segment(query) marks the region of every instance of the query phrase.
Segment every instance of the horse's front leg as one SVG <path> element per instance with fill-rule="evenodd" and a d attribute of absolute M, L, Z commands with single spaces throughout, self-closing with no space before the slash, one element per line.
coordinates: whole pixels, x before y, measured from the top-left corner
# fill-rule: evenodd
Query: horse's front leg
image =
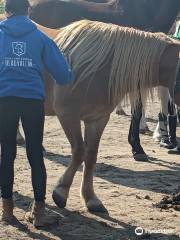
<path fill-rule="evenodd" d="M 132 116 L 131 121 L 128 138 L 128 141 L 132 148 L 132 150 L 133 156 L 136 161 L 147 161 L 148 159 L 148 157 L 144 151 L 140 143 L 139 133 L 141 117 L 142 117 L 142 103 L 140 99 L 137 104 L 136 110 L 132 111 Z"/>
<path fill-rule="evenodd" d="M 72 160 L 69 165 L 68 167 L 62 176 L 58 181 L 54 189 L 52 196 L 54 201 L 58 207 L 62 208 L 66 206 L 67 199 L 69 194 L 70 187 L 73 181 L 74 176 L 79 167 L 83 161 L 84 151 L 84 145 L 82 136 L 81 132 L 81 128 L 80 121 L 79 117 L 74 114 L 66 115 L 63 116 L 57 113 L 57 115 L 63 128 L 66 135 L 71 145 L 72 153 Z"/>
<path fill-rule="evenodd" d="M 100 200 L 98 198 L 94 192 L 93 183 L 93 173 L 96 165 L 98 150 L 100 140 L 104 129 L 109 119 L 109 115 L 107 115 L 100 119 L 95 121 L 85 122 L 85 157 L 83 173 L 83 177 L 81 187 L 81 195 L 84 200 L 85 204 L 89 211 L 94 212 L 107 212 L 106 208 L 104 206 Z"/>

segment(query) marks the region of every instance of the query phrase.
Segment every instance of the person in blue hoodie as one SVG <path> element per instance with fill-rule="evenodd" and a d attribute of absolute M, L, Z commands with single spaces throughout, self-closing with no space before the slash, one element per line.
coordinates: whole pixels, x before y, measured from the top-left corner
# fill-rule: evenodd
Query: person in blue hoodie
<path fill-rule="evenodd" d="M 1 165 L 0 172 L 2 204 L 2 211 L 1 220 L 9 222 L 14 219 L 13 210 L 13 192 L 14 170 L 14 161 L 16 157 L 16 136 L 19 119 L 21 119 L 26 141 L 26 149 L 27 155 L 31 168 L 32 184 L 34 192 L 34 202 L 31 211 L 26 214 L 26 219 L 31 222 L 36 226 L 42 226 L 46 223 L 45 208 L 46 180 L 46 171 L 43 158 L 42 146 L 44 122 L 44 109 L 45 89 L 43 77 L 44 68 L 49 71 L 58 84 L 64 85 L 69 84 L 73 81 L 73 75 L 68 64 L 56 44 L 42 32 L 38 30 L 36 26 L 28 17 L 28 11 L 30 6 L 28 0 L 5 0 L 5 10 L 7 19 L 0 23 L 0 122 L 1 144 Z"/>

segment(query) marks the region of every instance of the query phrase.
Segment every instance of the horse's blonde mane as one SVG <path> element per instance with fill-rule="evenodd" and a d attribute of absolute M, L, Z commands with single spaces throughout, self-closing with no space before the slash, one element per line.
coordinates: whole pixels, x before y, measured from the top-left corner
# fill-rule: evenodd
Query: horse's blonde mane
<path fill-rule="evenodd" d="M 68 59 L 76 76 L 76 80 L 74 84 L 74 89 L 82 81 L 89 78 L 89 82 L 97 71 L 108 63 L 109 71 L 109 85 L 108 92 L 109 100 L 115 104 L 120 100 L 129 94 L 131 94 L 131 98 L 134 102 L 139 96 L 139 92 L 145 98 L 150 91 L 155 78 L 157 83 L 159 79 L 159 66 L 160 58 L 166 47 L 172 43 L 172 40 L 162 33 L 154 34 L 141 31 L 131 28 L 123 27 L 112 24 L 108 24 L 99 22 L 94 22 L 87 20 L 83 20 L 74 23 L 60 30 L 60 33 L 56 39 L 57 44 L 62 50 Z"/>

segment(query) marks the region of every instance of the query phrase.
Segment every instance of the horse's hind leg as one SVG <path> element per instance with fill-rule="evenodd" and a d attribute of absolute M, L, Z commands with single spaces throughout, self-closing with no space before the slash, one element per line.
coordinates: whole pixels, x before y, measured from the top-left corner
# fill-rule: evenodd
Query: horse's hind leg
<path fill-rule="evenodd" d="M 97 156 L 99 144 L 103 131 L 109 119 L 109 115 L 106 116 L 98 120 L 89 122 L 85 121 L 85 134 L 84 138 L 85 142 L 85 157 L 84 162 L 83 177 L 81 187 L 81 196 L 82 196 L 89 211 L 94 212 L 105 212 L 107 211 L 100 200 L 97 197 L 94 192 L 93 185 L 93 174 L 95 167 L 97 159 Z"/>
<path fill-rule="evenodd" d="M 81 164 L 83 161 L 84 150 L 84 146 L 81 132 L 80 119 L 77 117 L 71 115 L 69 116 L 59 116 L 59 120 L 71 145 L 72 151 L 72 160 L 68 167 L 60 179 L 59 179 L 57 184 L 54 189 L 52 197 L 57 206 L 61 208 L 66 206 L 66 204 L 71 184 L 72 184 L 74 176 L 78 168 Z"/>
<path fill-rule="evenodd" d="M 122 106 L 122 104 L 120 101 L 116 108 L 116 113 L 117 115 L 121 115 L 126 116 L 126 114 Z"/>
<path fill-rule="evenodd" d="M 140 133 L 143 134 L 150 133 L 150 131 L 146 121 L 145 112 L 145 110 L 143 106 L 142 112 L 142 116 L 140 122 Z"/>

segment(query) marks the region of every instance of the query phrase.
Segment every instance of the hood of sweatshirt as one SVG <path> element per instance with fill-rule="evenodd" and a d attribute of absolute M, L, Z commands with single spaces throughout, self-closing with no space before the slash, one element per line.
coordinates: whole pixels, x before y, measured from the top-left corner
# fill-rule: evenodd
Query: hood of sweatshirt
<path fill-rule="evenodd" d="M 0 23 L 0 30 L 4 31 L 5 33 L 14 37 L 22 36 L 27 34 L 31 32 L 36 30 L 37 28 L 35 24 L 27 17 L 22 15 L 17 15 L 19 16 L 13 16 L 1 22 Z"/>

